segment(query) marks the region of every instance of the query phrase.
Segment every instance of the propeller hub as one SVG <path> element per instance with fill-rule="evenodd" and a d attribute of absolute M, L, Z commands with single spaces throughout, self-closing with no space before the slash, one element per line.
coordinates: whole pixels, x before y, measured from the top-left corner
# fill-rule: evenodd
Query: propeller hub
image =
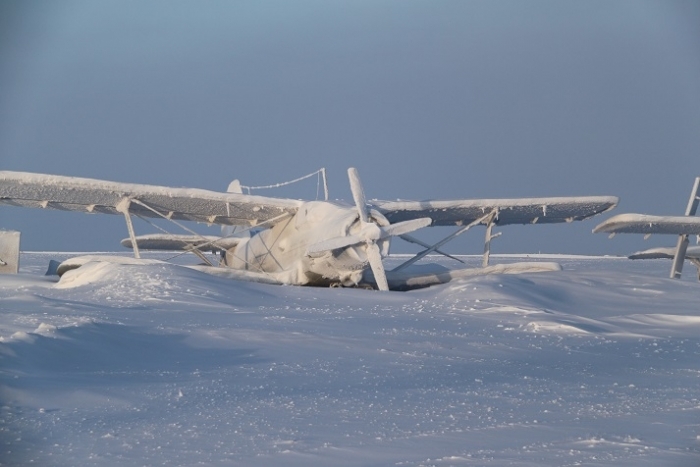
<path fill-rule="evenodd" d="M 369 222 L 367 223 L 362 223 L 358 236 L 362 238 L 366 242 L 375 242 L 381 238 L 381 230 L 379 226 L 374 223 Z"/>

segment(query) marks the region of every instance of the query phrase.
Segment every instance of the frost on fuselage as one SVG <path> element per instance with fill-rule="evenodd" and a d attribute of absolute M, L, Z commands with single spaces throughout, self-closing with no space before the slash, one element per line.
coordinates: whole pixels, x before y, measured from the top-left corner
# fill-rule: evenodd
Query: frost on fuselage
<path fill-rule="evenodd" d="M 226 253 L 226 263 L 229 267 L 273 274 L 285 283 L 324 285 L 335 283 L 346 285 L 356 285 L 362 277 L 362 273 L 368 261 L 365 250 L 362 246 L 344 248 L 311 254 L 307 254 L 308 247 L 334 238 L 362 234 L 358 213 L 354 207 L 327 202 L 313 201 L 302 204 L 296 214 L 272 227 L 244 240 Z M 371 211 L 372 220 L 382 227 L 390 224 L 379 212 Z M 388 254 L 389 240 L 379 240 L 379 245 L 383 255 Z"/>

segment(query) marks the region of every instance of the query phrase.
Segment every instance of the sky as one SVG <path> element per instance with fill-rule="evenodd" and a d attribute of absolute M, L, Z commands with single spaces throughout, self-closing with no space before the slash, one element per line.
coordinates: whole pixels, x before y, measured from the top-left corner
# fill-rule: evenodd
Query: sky
<path fill-rule="evenodd" d="M 246 185 L 263 185 L 289 180 L 326 167 L 331 198 L 351 199 L 346 171 L 351 165 L 359 170 L 368 199 L 445 199 L 599 195 L 620 196 L 617 210 L 589 221 L 567 225 L 507 227 L 491 247 L 494 253 L 626 254 L 639 249 L 676 243 L 673 238 L 620 236 L 611 239 L 590 233 L 595 225 L 616 212 L 683 215 L 694 178 L 700 174 L 700 4 L 694 1 L 410 1 L 146 1 L 6 1 L 0 3 L 0 169 L 78 176 L 128 182 L 224 190 L 234 177 Z M 22 250 L 116 250 L 127 233 L 122 217 L 0 207 L 0 228 L 22 231 Z M 469 232 L 443 249 L 455 253 L 481 253 L 484 232 Z M 260 191 L 255 194 L 315 199 L 317 182 L 312 178 L 287 191 Z M 451 231 L 421 233 L 426 240 L 439 239 Z M 151 227 L 137 224 L 137 233 L 151 233 Z M 415 250 L 395 244 L 395 252 Z"/>

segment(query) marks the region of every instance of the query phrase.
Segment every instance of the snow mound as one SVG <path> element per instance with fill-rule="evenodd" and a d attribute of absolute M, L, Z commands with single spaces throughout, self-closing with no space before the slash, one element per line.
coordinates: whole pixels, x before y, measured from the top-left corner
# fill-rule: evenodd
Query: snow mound
<path fill-rule="evenodd" d="M 662 338 L 687 336 L 691 338 L 700 334 L 700 317 L 695 307 L 688 308 L 684 297 L 694 293 L 695 284 L 631 274 L 616 278 L 614 274 L 596 273 L 564 273 L 546 274 L 488 276 L 453 282 L 437 292 L 441 305 L 455 313 L 472 315 L 508 321 L 510 325 L 533 333 L 604 336 L 609 335 L 626 335 L 630 337 Z M 666 309 L 675 311 L 671 313 L 658 313 Z"/>
<path fill-rule="evenodd" d="M 215 305 L 250 305 L 263 297 L 272 298 L 271 294 L 255 284 L 244 284 L 230 279 L 217 277 L 182 266 L 161 262 L 150 264 L 118 264 L 110 262 L 93 261 L 86 263 L 80 267 L 66 272 L 54 286 L 56 290 L 70 290 L 88 300 L 112 307 L 141 307 L 145 302 L 158 301 L 186 303 L 203 301 Z"/>

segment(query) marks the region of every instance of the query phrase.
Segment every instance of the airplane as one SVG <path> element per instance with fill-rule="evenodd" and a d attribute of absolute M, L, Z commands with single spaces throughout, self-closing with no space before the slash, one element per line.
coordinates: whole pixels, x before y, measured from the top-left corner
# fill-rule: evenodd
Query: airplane
<path fill-rule="evenodd" d="M 542 262 L 488 265 L 491 240 L 500 234 L 492 234 L 493 227 L 515 224 L 545 224 L 578 221 L 606 212 L 617 205 L 618 197 L 608 196 L 425 201 L 367 201 L 357 169 L 349 167 L 348 176 L 354 204 L 325 200 L 308 201 L 243 194 L 237 181 L 232 182 L 228 192 L 123 183 L 83 178 L 23 172 L 0 171 L 0 204 L 16 206 L 123 215 L 130 235 L 122 244 L 133 249 L 135 258 L 140 258 L 140 248 L 189 250 L 205 259 L 201 251 L 213 251 L 221 254 L 220 264 L 196 266 L 206 272 L 249 281 L 296 285 L 362 287 L 390 290 L 407 290 L 448 282 L 456 278 L 481 274 L 560 270 L 559 264 Z M 431 253 L 445 254 L 440 249 L 444 244 L 477 225 L 487 226 L 482 268 L 468 268 L 443 271 L 417 272 L 413 264 Z M 167 219 L 184 228 L 178 221 L 191 221 L 224 226 L 229 231 L 221 236 L 159 234 L 136 237 L 131 217 Z M 391 271 L 386 271 L 382 259 L 388 255 L 390 240 L 397 236 L 426 248 Z M 413 231 L 430 226 L 454 226 L 457 230 L 434 245 L 429 245 L 409 235 Z M 66 267 L 77 267 L 91 258 L 80 258 L 66 262 Z"/>
<path fill-rule="evenodd" d="M 696 235 L 700 242 L 700 217 L 695 216 L 700 204 L 700 177 L 696 177 L 691 192 L 684 216 L 663 216 L 629 213 L 621 214 L 611 217 L 594 228 L 592 233 L 607 233 L 612 237 L 619 233 L 636 233 L 645 235 L 645 239 L 654 234 L 666 234 L 678 236 L 676 247 L 670 247 L 654 248 L 634 253 L 628 257 L 632 259 L 652 259 L 665 258 L 672 259 L 670 278 L 680 279 L 682 271 L 684 260 L 688 260 L 697 267 L 698 279 L 700 281 L 700 247 L 689 247 L 688 235 Z"/>

